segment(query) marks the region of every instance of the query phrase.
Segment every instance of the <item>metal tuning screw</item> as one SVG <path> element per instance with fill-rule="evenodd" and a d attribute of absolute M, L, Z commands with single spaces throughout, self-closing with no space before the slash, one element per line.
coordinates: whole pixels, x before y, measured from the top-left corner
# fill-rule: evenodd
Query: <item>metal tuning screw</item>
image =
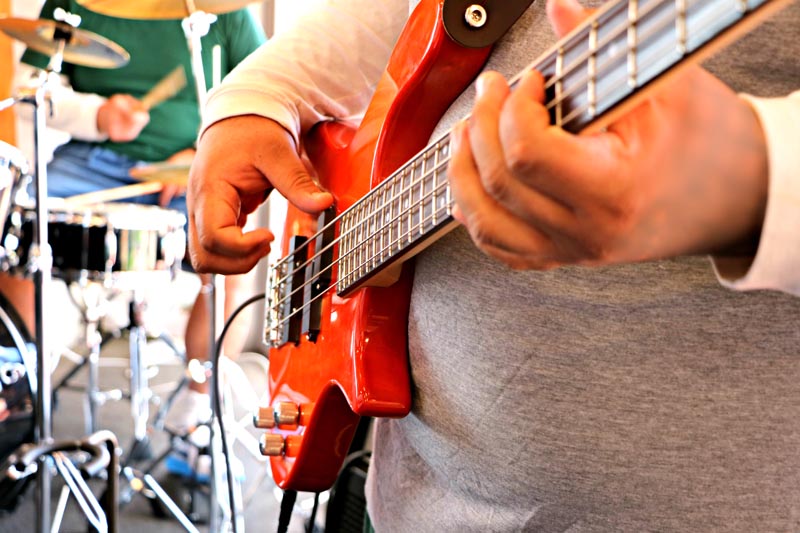
<path fill-rule="evenodd" d="M 470 27 L 477 28 L 483 27 L 486 23 L 487 19 L 487 13 L 484 7 L 479 4 L 472 4 L 466 9 L 465 16 L 465 21 Z"/>

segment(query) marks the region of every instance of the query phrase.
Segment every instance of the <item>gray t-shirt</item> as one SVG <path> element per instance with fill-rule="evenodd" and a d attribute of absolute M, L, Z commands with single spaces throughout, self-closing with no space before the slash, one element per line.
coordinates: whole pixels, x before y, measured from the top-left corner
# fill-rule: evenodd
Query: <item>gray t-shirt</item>
<path fill-rule="evenodd" d="M 476 250 L 464 230 L 456 230 L 417 256 L 409 326 L 410 363 L 414 386 L 412 414 L 401 420 L 378 420 L 367 491 L 370 515 L 378 532 L 605 531 L 799 531 L 800 525 L 800 299 L 769 291 L 738 293 L 721 288 L 705 256 L 603 268 L 564 268 L 547 272 L 514 272 Z M 789 94 L 800 82 L 800 4 L 795 3 L 705 65 L 737 90 L 764 96 Z M 542 54 L 555 39 L 544 14 L 544 0 L 537 0 L 494 51 L 489 67 L 511 76 Z M 439 132 L 467 113 L 474 95 L 471 89 L 456 102 L 440 125 Z"/>

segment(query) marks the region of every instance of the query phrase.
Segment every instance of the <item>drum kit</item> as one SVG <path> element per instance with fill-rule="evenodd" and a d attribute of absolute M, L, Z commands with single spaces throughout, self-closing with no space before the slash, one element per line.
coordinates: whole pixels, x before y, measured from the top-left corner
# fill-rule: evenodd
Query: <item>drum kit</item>
<path fill-rule="evenodd" d="M 41 151 L 51 73 L 59 73 L 63 62 L 96 68 L 117 68 L 129 62 L 128 53 L 112 41 L 72 24 L 74 17 L 68 15 L 59 20 L 0 18 L 0 32 L 51 58 L 34 91 L 0 101 L 0 110 L 16 105 L 32 105 L 34 110 L 34 163 L 31 167 L 20 150 L 0 140 L 0 272 L 32 279 L 35 289 L 35 332 L 29 332 L 11 304 L 0 295 L 0 510 L 13 510 L 28 481 L 36 479 L 37 532 L 58 531 L 60 518 L 57 512 L 55 524 L 51 511 L 51 476 L 61 475 L 94 531 L 116 531 L 118 519 L 119 450 L 114 434 L 87 426 L 90 434 L 79 440 L 55 441 L 52 434 L 52 352 L 50 337 L 50 320 L 44 311 L 53 277 L 72 283 L 98 282 L 110 288 L 144 272 L 176 272 L 185 253 L 184 214 L 159 208 L 112 201 L 144 193 L 134 186 L 121 191 L 99 191 L 100 196 L 63 199 L 47 198 L 46 156 Z M 241 8 L 254 0 L 77 0 L 83 6 L 104 15 L 136 19 L 182 19 L 200 103 L 206 91 L 199 41 L 219 14 Z M 188 176 L 187 165 L 155 164 L 133 169 L 130 174 L 149 192 L 171 183 L 185 184 Z M 143 480 L 188 531 L 197 531 L 149 475 Z M 108 484 L 102 501 L 98 502 L 84 480 L 104 473 Z M 146 418 L 146 407 L 134 422 L 139 427 Z M 81 461 L 73 459 L 67 454 L 79 454 Z M 132 402 L 136 384 L 132 379 Z"/>

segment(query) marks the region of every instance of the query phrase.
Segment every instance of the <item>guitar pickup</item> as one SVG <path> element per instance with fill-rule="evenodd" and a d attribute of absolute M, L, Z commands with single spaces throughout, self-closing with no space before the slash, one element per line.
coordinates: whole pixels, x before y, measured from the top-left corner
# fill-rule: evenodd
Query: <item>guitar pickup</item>
<path fill-rule="evenodd" d="M 294 236 L 291 241 L 290 249 L 291 260 L 287 262 L 285 276 L 286 282 L 282 290 L 283 306 L 282 318 L 287 323 L 284 329 L 284 335 L 283 342 L 299 343 L 303 327 L 304 302 L 306 271 L 304 264 L 307 260 L 307 249 L 305 245 L 307 238 L 303 236 Z"/>
<path fill-rule="evenodd" d="M 318 229 L 314 245 L 309 247 L 312 251 L 311 259 L 306 269 L 306 278 L 309 282 L 304 291 L 304 299 L 307 306 L 303 313 L 303 322 L 302 329 L 308 333 L 309 340 L 315 342 L 321 330 L 322 304 L 322 296 L 330 287 L 332 280 L 333 254 L 333 244 L 335 237 L 334 225 L 332 223 L 336 215 L 334 207 L 330 207 L 322 213 L 318 219 Z"/>

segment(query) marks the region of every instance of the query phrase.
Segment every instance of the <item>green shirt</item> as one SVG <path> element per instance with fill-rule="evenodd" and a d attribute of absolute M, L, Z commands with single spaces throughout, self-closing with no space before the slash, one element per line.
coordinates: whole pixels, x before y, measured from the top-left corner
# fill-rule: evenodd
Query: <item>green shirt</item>
<path fill-rule="evenodd" d="M 118 69 L 99 69 L 64 63 L 62 73 L 68 77 L 74 90 L 108 97 L 114 94 L 125 93 L 140 97 L 177 66 L 183 64 L 188 83 L 178 94 L 150 110 L 150 122 L 135 140 L 127 143 L 104 142 L 100 145 L 138 160 L 155 162 L 165 160 L 174 153 L 194 145 L 200 124 L 200 118 L 188 44 L 180 20 L 130 20 L 102 15 L 84 8 L 74 0 L 46 0 L 39 17 L 52 20 L 54 10 L 59 7 L 82 18 L 79 28 L 102 36 L 123 47 L 130 55 L 130 63 Z M 212 55 L 214 46 L 221 45 L 221 75 L 225 75 L 264 41 L 263 32 L 246 8 L 218 16 L 208 34 L 202 38 L 202 55 L 207 88 L 212 86 Z M 28 49 L 21 60 L 41 69 L 47 65 L 48 57 Z"/>

